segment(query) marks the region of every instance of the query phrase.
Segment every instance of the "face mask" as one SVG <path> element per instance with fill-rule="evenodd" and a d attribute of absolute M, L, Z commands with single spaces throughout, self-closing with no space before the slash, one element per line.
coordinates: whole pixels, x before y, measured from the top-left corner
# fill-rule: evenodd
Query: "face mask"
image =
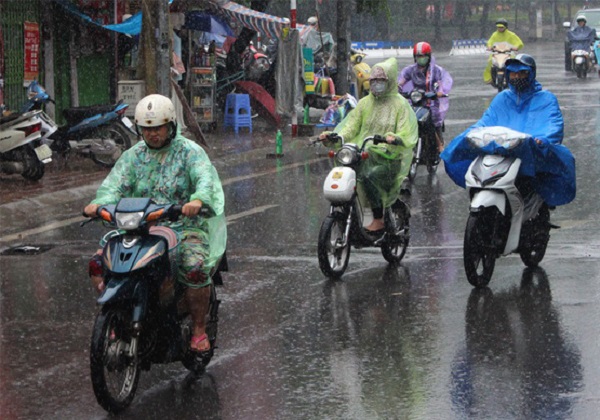
<path fill-rule="evenodd" d="M 513 79 L 509 79 L 509 84 L 510 84 L 515 87 L 515 89 L 519 92 L 521 92 L 525 90 L 529 87 L 530 83 L 528 78 L 515 78 Z"/>
<path fill-rule="evenodd" d="M 416 61 L 418 65 L 422 67 L 426 66 L 429 62 L 429 57 L 425 56 L 426 57 L 417 57 Z"/>
<path fill-rule="evenodd" d="M 372 81 L 370 84 L 370 89 L 374 96 L 376 96 L 380 95 L 385 92 L 387 83 L 384 81 Z"/>

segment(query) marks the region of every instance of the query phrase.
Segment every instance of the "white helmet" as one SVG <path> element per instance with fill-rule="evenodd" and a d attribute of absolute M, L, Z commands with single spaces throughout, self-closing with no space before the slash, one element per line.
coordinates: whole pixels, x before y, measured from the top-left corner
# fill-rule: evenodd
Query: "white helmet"
<path fill-rule="evenodd" d="M 585 15 L 581 14 L 576 17 L 576 22 L 578 22 L 582 20 L 586 23 L 587 23 L 587 19 L 586 19 Z"/>
<path fill-rule="evenodd" d="M 318 21 L 317 17 L 313 16 L 312 16 L 308 18 L 307 23 L 312 26 L 315 26 L 318 22 Z"/>
<path fill-rule="evenodd" d="M 176 115 L 175 108 L 171 100 L 163 95 L 155 94 L 151 94 L 140 100 L 137 105 L 135 111 L 135 125 L 142 127 L 157 127 L 169 123 L 173 123 L 176 127 Z"/>

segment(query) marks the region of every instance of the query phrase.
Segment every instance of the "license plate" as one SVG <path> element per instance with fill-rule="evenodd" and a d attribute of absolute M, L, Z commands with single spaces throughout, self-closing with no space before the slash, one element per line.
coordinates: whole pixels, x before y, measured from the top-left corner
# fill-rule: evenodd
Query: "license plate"
<path fill-rule="evenodd" d="M 123 117 L 122 120 L 125 126 L 129 128 L 129 129 L 133 129 L 133 124 L 128 117 Z"/>
<path fill-rule="evenodd" d="M 39 160 L 43 161 L 52 157 L 52 151 L 48 145 L 42 145 L 34 149 Z"/>

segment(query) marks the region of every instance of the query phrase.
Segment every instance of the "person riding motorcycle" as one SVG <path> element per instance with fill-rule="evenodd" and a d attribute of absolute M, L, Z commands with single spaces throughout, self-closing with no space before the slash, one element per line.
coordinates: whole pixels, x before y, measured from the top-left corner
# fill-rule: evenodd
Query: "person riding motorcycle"
<path fill-rule="evenodd" d="M 432 54 L 432 49 L 430 44 L 426 42 L 418 42 L 413 49 L 413 56 L 415 63 L 402 69 L 398 78 L 398 87 L 400 91 L 409 93 L 414 89 L 421 89 L 427 92 L 437 92 L 438 100 L 429 101 L 429 105 L 431 112 L 434 125 L 436 128 L 436 138 L 439 151 L 443 150 L 443 145 L 442 128 L 445 116 L 449 106 L 449 101 L 447 97 L 443 97 L 444 94 L 448 94 L 451 89 L 453 84 L 453 80 L 450 74 L 442 67 L 436 64 L 435 58 Z"/>
<path fill-rule="evenodd" d="M 205 316 L 208 310 L 211 279 L 210 273 L 225 251 L 226 233 L 223 189 L 217 172 L 203 149 L 192 141 L 182 136 L 177 122 L 175 108 L 170 99 L 162 95 L 152 94 L 141 99 L 135 110 L 135 121 L 136 127 L 143 140 L 124 152 L 97 191 L 95 199 L 85 207 L 84 212 L 88 217 L 96 217 L 98 208 L 102 205 L 115 204 L 123 197 L 140 197 L 151 198 L 158 204 L 174 203 L 183 205 L 182 210 L 183 218 L 176 222 L 165 222 L 164 225 L 176 231 L 182 240 L 179 246 L 178 276 L 177 280 L 185 290 L 182 304 L 186 304 L 192 316 L 193 329 L 190 347 L 193 351 L 204 352 L 211 349 L 205 330 Z M 103 279 L 98 276 L 92 276 L 92 280 L 98 291 L 102 292 L 104 286 Z M 209 217 L 196 217 L 202 208 L 208 209 Z M 98 252 L 92 259 L 91 265 L 101 257 Z"/>
<path fill-rule="evenodd" d="M 562 114 L 556 96 L 548 90 L 542 90 L 541 84 L 536 79 L 536 63 L 534 58 L 527 54 L 519 54 L 514 58 L 507 60 L 507 69 L 509 88 L 497 94 L 479 121 L 453 139 L 441 156 L 445 163 L 446 172 L 457 185 L 465 188 L 465 175 L 476 153 L 466 140 L 468 133 L 475 127 L 503 126 L 530 135 L 536 141 L 533 145 L 529 143 L 513 151 L 522 160 L 520 175 L 530 177 L 531 185 L 542 197 L 549 206 L 565 205 L 574 199 L 576 190 L 575 179 L 575 161 L 570 151 L 562 145 L 564 124 Z M 507 153 L 506 149 L 498 148 L 494 153 Z"/>
<path fill-rule="evenodd" d="M 512 45 L 514 51 L 518 51 L 523 48 L 524 45 L 521 39 L 513 32 L 508 29 L 508 20 L 501 18 L 496 21 L 496 30 L 487 41 L 487 49 L 491 50 L 495 43 L 505 42 Z M 485 83 L 490 84 L 492 83 L 491 68 L 492 70 L 492 56 L 490 55 L 488 59 L 486 67 L 483 74 L 483 79 Z"/>
<path fill-rule="evenodd" d="M 589 51 L 590 47 L 594 42 L 597 37 L 596 29 L 587 26 L 587 18 L 583 15 L 578 15 L 576 18 L 577 26 L 567 33 L 571 51 L 581 49 Z"/>
<path fill-rule="evenodd" d="M 364 188 L 366 196 L 372 207 L 374 218 L 373 222 L 367 227 L 367 231 L 379 231 L 384 228 L 383 210 L 393 204 L 398 199 L 402 182 L 407 176 L 413 155 L 412 151 L 418 140 L 418 127 L 415 114 L 407 100 L 398 93 L 396 80 L 398 71 L 396 58 L 390 58 L 373 66 L 370 77 L 370 93 L 359 101 L 355 109 L 334 129 L 335 133 L 347 143 L 354 143 L 360 147 L 367 136 L 381 135 L 386 139 L 386 143 L 368 145 L 369 158 L 363 162 L 357 174 L 358 180 Z M 326 143 L 331 132 L 325 131 L 318 138 Z M 390 144 L 396 140 L 400 141 L 401 145 Z"/>

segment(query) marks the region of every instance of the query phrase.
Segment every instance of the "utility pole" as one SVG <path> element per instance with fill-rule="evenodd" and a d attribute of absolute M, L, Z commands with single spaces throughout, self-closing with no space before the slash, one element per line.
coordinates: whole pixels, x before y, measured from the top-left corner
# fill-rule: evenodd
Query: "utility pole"
<path fill-rule="evenodd" d="M 171 97 L 170 71 L 171 63 L 171 48 L 169 28 L 169 3 L 165 0 L 157 0 L 157 19 L 158 21 L 156 39 L 157 49 L 156 47 L 157 61 L 157 73 L 158 77 L 157 84 L 157 92 L 167 97 Z"/>

